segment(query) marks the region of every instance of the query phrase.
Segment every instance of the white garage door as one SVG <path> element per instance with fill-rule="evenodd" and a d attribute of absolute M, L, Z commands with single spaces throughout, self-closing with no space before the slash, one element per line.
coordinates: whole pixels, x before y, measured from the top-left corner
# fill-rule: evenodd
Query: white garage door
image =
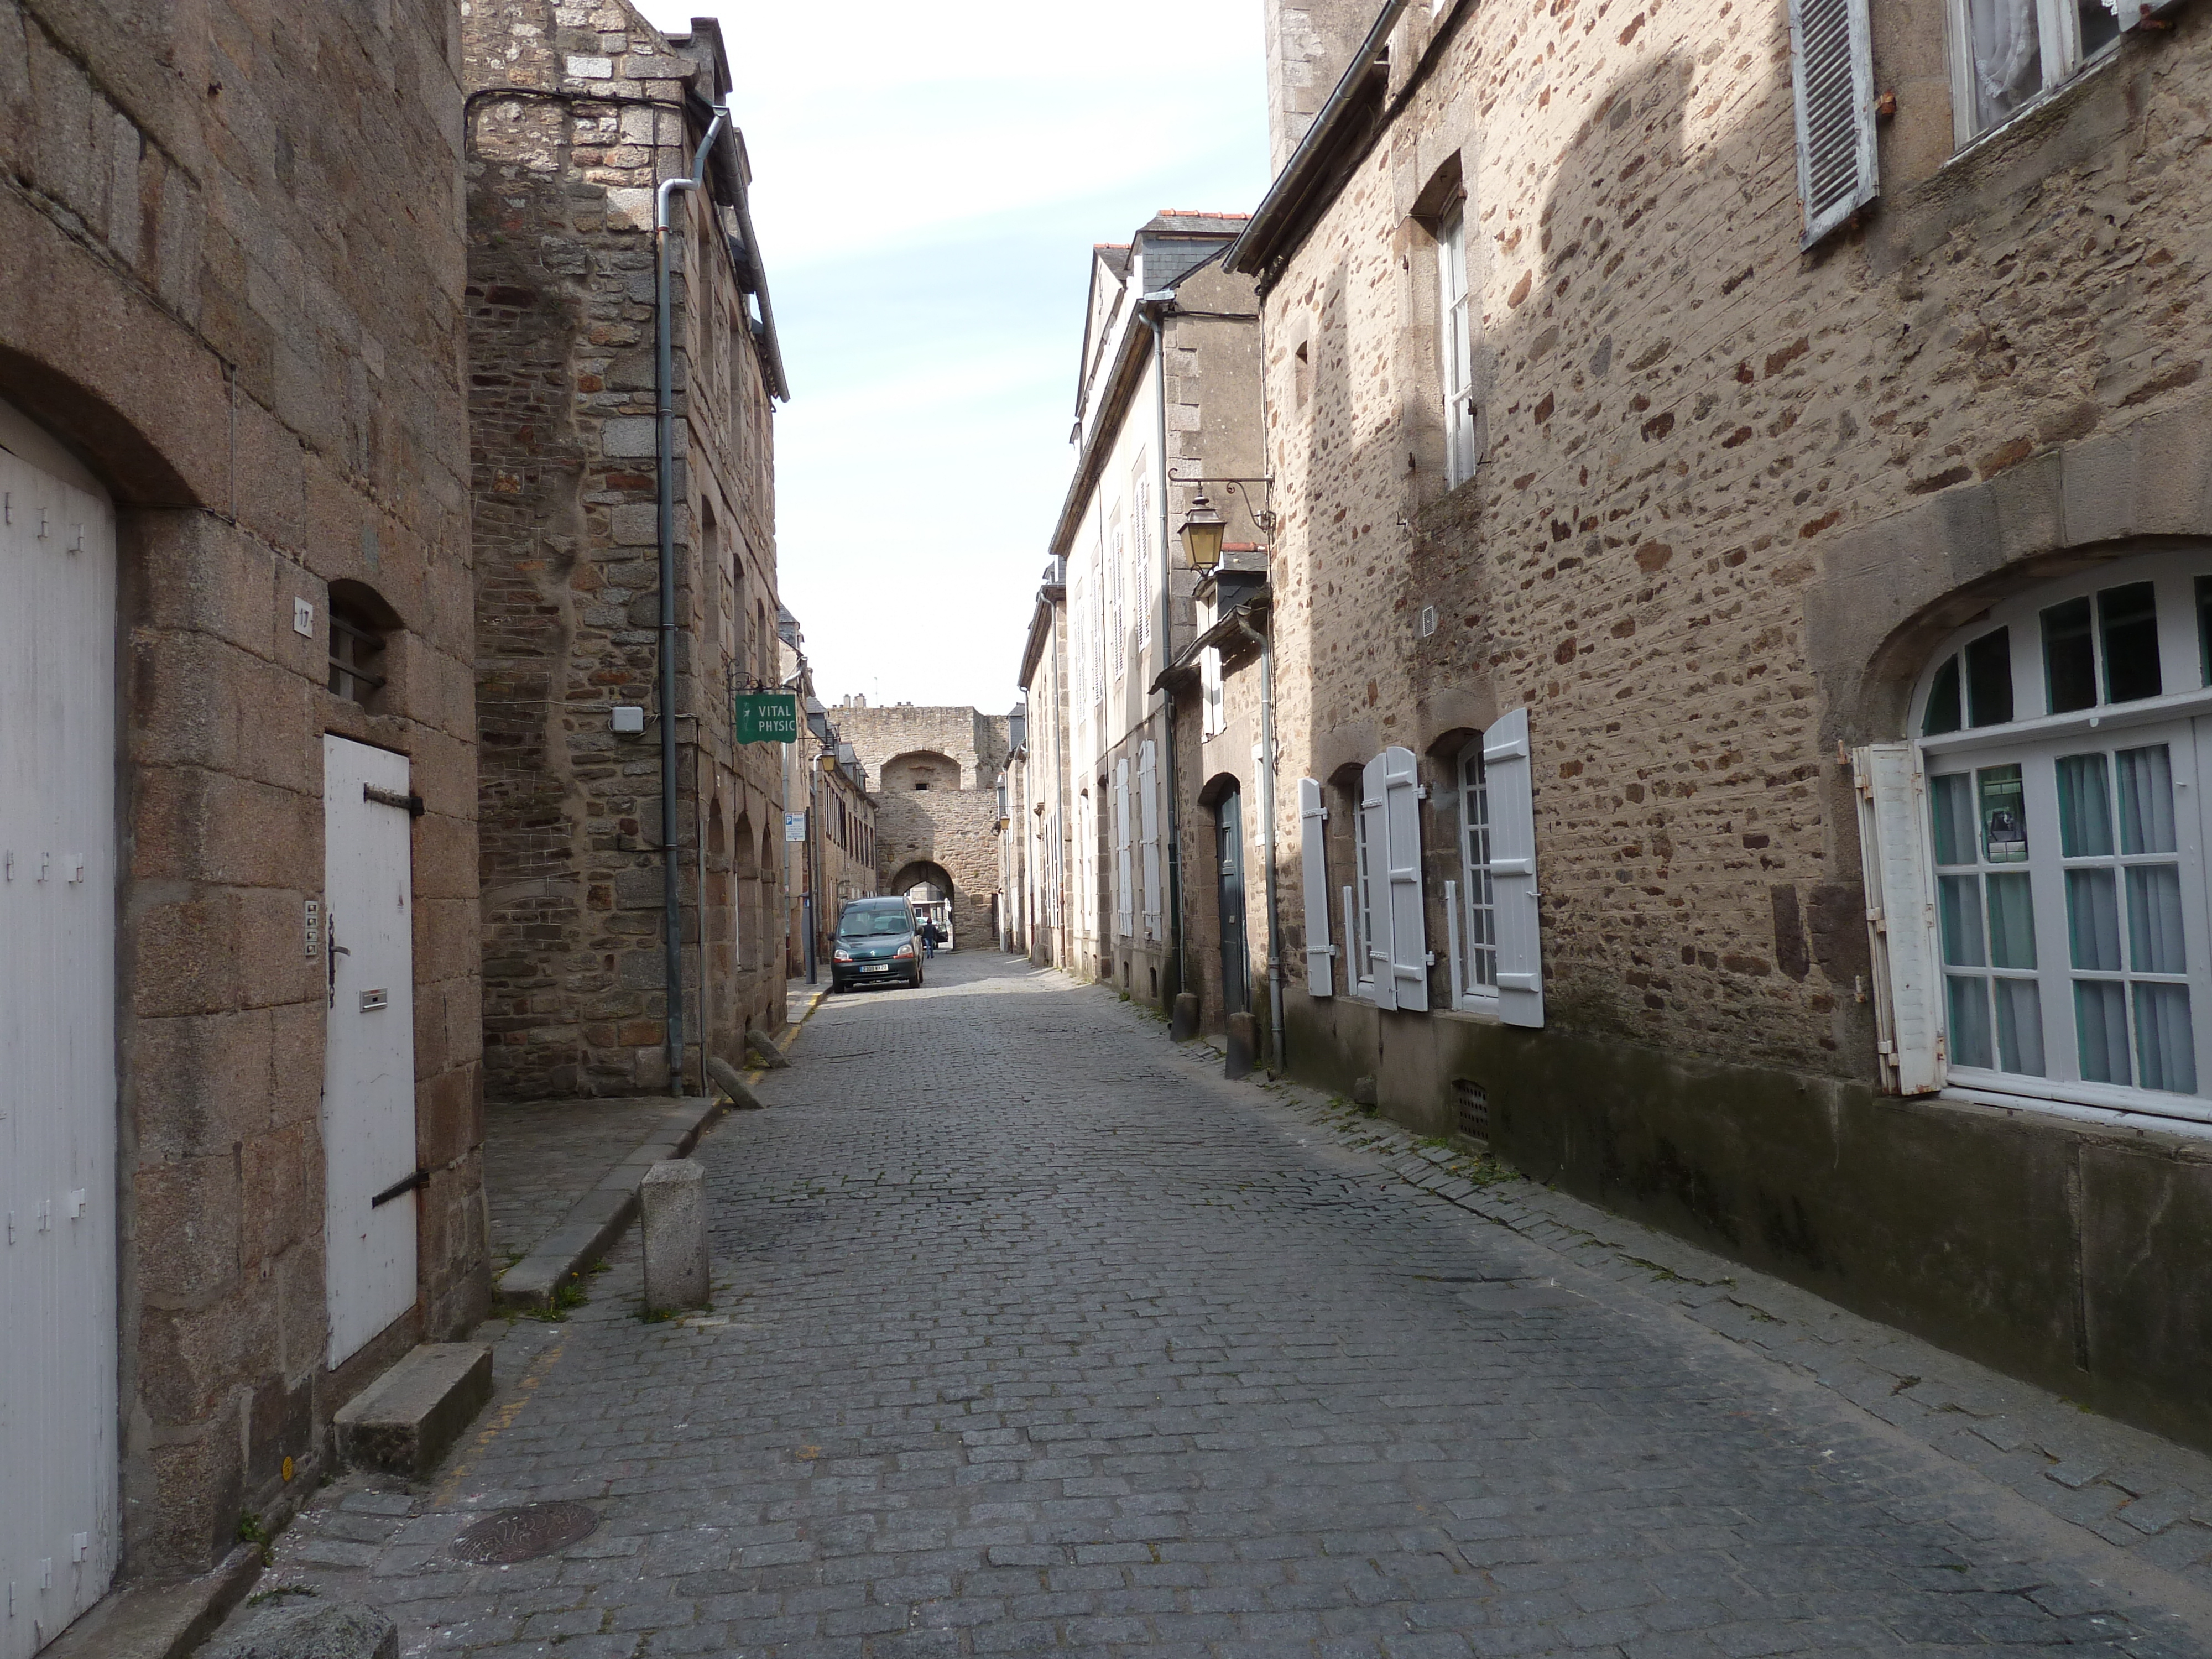
<path fill-rule="evenodd" d="M 106 1591 L 117 1553 L 116 1100 L 114 1060 L 116 564 L 112 508 L 89 477 L 0 405 L 0 1580 L 5 1580 L 0 1659 L 27 1659 Z"/>

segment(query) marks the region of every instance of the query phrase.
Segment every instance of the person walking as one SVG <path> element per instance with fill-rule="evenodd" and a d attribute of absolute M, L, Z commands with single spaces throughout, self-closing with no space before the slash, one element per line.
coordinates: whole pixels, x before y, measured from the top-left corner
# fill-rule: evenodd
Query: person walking
<path fill-rule="evenodd" d="M 926 919 L 921 932 L 926 958 L 933 959 L 939 945 L 945 937 L 933 919 Z"/>

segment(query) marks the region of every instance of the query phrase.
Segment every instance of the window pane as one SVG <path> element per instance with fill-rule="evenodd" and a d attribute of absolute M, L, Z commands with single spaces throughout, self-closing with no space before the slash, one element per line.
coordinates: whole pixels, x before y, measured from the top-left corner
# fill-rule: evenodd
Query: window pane
<path fill-rule="evenodd" d="M 2117 981 L 2075 981 L 2074 986 L 2080 1065 L 2082 1077 L 2088 1081 L 2128 1085 L 2133 1080 L 2130 1063 L 2124 987 Z"/>
<path fill-rule="evenodd" d="M 2085 597 L 2043 610 L 2041 618 L 2045 652 L 2049 712 L 2055 714 L 2094 707 L 2096 700 L 2094 650 L 2091 635 L 2091 601 Z"/>
<path fill-rule="evenodd" d="M 2119 751 L 2117 756 L 2122 852 L 2128 854 L 2169 853 L 2176 850 L 2172 782 L 2168 747 L 2162 745 Z"/>
<path fill-rule="evenodd" d="M 2128 915 L 2130 967 L 2133 972 L 2182 975 L 2186 971 L 2179 866 L 2172 865 L 2137 866 L 2127 869 Z"/>
<path fill-rule="evenodd" d="M 2045 1071 L 2039 988 L 2033 980 L 1997 979 L 1991 982 L 1996 1001 L 1996 1019 L 1999 1068 L 2004 1071 L 2040 1076 Z"/>
<path fill-rule="evenodd" d="M 2185 1094 L 2195 1092 L 2197 1085 L 2187 987 L 2141 983 L 2133 988 L 2142 1087 Z"/>
<path fill-rule="evenodd" d="M 2116 703 L 2155 696 L 2160 694 L 2161 680 L 2156 620 L 2154 585 L 2146 580 L 2105 591 L 2098 595 L 2108 701 Z"/>
<path fill-rule="evenodd" d="M 1964 653 L 1971 725 L 1977 727 L 2009 722 L 2014 715 L 2008 629 L 1999 629 L 1969 643 Z"/>
<path fill-rule="evenodd" d="M 2033 0 L 1967 0 L 1967 22 L 1975 93 L 1976 131 L 1984 131 L 2002 120 L 2040 93 L 2044 80 L 2037 6 Z"/>
<path fill-rule="evenodd" d="M 2118 973 L 2121 969 L 2116 882 L 2110 868 L 2074 869 L 2065 872 L 2072 966 L 2082 970 Z"/>
<path fill-rule="evenodd" d="M 2063 857 L 2110 856 L 2113 851 L 2106 757 L 2101 754 L 2063 757 L 2056 763 Z"/>
<path fill-rule="evenodd" d="M 1958 731 L 1962 726 L 1959 658 L 1955 656 L 1943 663 L 1932 683 L 1923 717 L 1923 736 L 1930 736 Z"/>
<path fill-rule="evenodd" d="M 2203 682 L 2212 686 L 2212 577 L 2198 576 L 2194 581 L 2199 629 L 2200 658 Z"/>
<path fill-rule="evenodd" d="M 2122 24 L 2116 9 L 2124 0 L 2077 0 L 2076 8 L 2081 57 L 2086 60 L 2116 43 L 2122 31 Z"/>
<path fill-rule="evenodd" d="M 1949 1060 L 1955 1065 L 1990 1069 L 1993 1062 L 1988 981 L 1975 976 L 1951 976 L 1947 979 L 1948 1012 Z"/>
<path fill-rule="evenodd" d="M 1979 967 L 1985 965 L 1979 878 L 1972 875 L 1942 877 L 1939 880 L 1939 909 L 1944 960 L 1948 965 Z"/>
<path fill-rule="evenodd" d="M 2026 863 L 2029 854 L 2025 821 L 2021 766 L 2014 764 L 1983 769 L 1978 772 L 1984 859 L 1990 864 Z"/>
<path fill-rule="evenodd" d="M 1970 775 L 1962 773 L 1932 777 L 1929 780 L 1936 863 L 1948 866 L 1971 865 L 1976 861 Z"/>
<path fill-rule="evenodd" d="M 2030 877 L 2025 872 L 1993 873 L 1986 878 L 1990 957 L 1992 965 L 2002 969 L 2033 970 L 2037 966 Z"/>

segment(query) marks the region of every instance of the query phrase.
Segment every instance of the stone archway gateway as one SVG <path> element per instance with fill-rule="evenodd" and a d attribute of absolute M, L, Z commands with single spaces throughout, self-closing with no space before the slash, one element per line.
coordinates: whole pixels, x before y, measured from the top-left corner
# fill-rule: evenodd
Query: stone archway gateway
<path fill-rule="evenodd" d="M 930 860 L 912 860 L 902 866 L 892 878 L 889 890 L 892 894 L 910 899 L 919 915 L 933 917 L 955 945 L 960 931 L 955 925 L 955 899 L 964 896 L 958 894 L 953 878 L 942 866 Z"/>

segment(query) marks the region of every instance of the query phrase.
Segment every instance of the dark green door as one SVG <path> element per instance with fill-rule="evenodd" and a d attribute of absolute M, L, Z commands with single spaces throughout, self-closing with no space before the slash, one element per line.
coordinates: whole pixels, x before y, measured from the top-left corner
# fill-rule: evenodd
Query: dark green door
<path fill-rule="evenodd" d="M 1216 807 L 1220 931 L 1222 951 L 1222 997 L 1225 1012 L 1248 1012 L 1249 997 L 1249 953 L 1246 938 L 1241 796 L 1232 791 Z"/>

